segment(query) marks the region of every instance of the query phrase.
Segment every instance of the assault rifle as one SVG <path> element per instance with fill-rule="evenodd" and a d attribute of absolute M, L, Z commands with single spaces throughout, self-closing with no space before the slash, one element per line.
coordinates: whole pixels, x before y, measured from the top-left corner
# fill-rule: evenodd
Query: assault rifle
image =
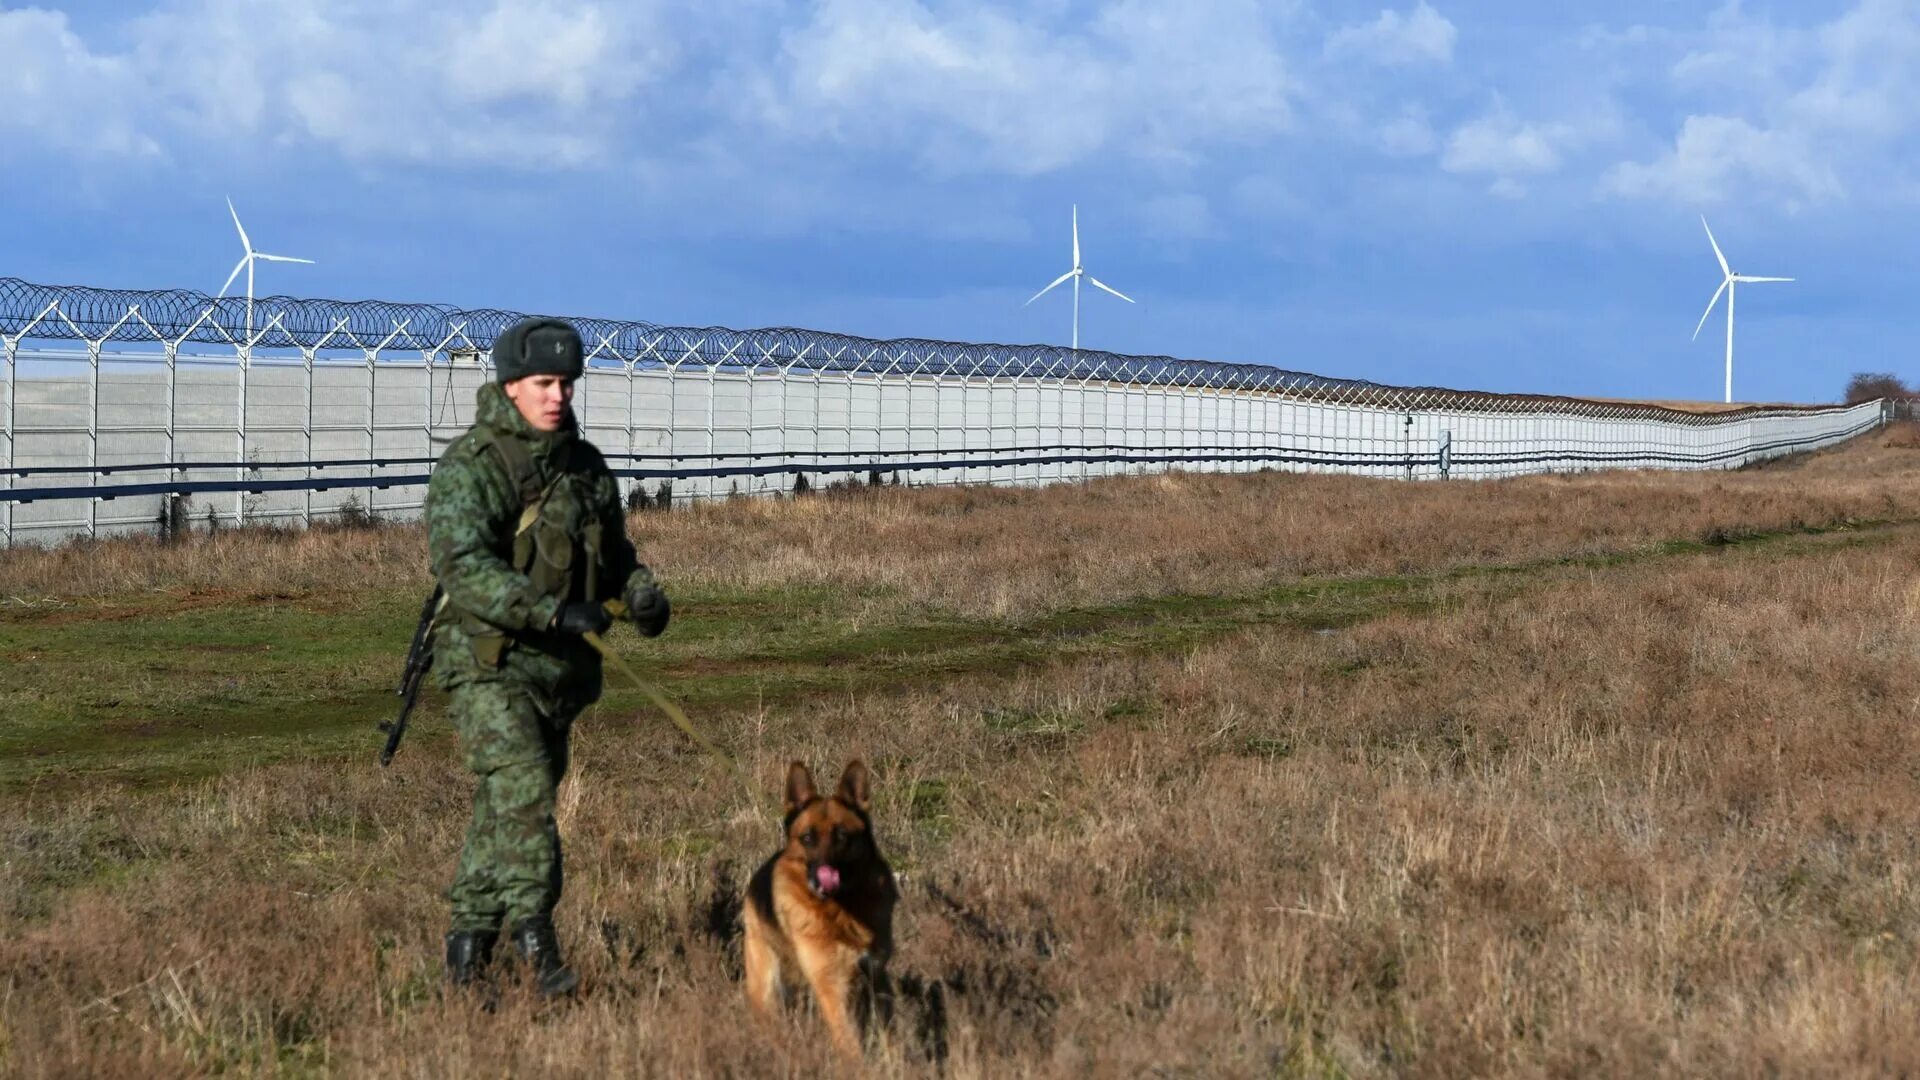
<path fill-rule="evenodd" d="M 401 679 L 396 692 L 403 700 L 397 718 L 380 724 L 380 729 L 388 736 L 379 758 L 382 767 L 388 766 L 396 753 L 405 732 L 409 716 L 415 705 L 420 687 L 433 662 L 432 625 L 442 600 L 442 588 L 437 584 L 424 603 L 408 651 Z"/>
<path fill-rule="evenodd" d="M 443 590 L 437 584 L 423 605 L 397 692 L 403 701 L 396 720 L 381 723 L 380 728 L 388 737 L 380 756 L 380 765 L 387 766 L 394 756 L 402 739 L 422 681 L 433 663 L 431 627 L 443 601 Z M 730 754 L 710 741 L 694 726 L 680 707 L 653 685 L 643 679 L 596 633 L 585 633 L 583 639 L 617 669 L 697 746 L 737 769 Z M 615 620 L 628 618 L 628 608 L 623 598 L 604 601 L 606 612 Z"/>

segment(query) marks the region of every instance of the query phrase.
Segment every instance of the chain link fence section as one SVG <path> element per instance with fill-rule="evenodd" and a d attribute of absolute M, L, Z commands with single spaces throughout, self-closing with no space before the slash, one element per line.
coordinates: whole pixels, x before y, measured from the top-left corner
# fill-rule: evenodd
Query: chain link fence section
<path fill-rule="evenodd" d="M 745 331 L 573 318 L 588 348 L 588 370 L 576 389 L 575 414 L 629 488 L 655 498 L 666 484 L 674 500 L 774 493 L 838 482 L 1037 484 L 1163 469 L 1318 471 L 1412 479 L 1470 479 L 1606 468 L 1728 468 L 1837 443 L 1884 423 L 1886 405 L 1751 408 L 1705 414 L 1650 405 L 1371 384 L 1258 365 L 1231 365 L 1058 348 L 859 338 L 793 329 Z M 359 512 L 398 518 L 418 512 L 433 459 L 472 422 L 475 390 L 491 376 L 489 348 L 520 313 L 420 305 L 97 290 L 0 279 L 0 340 L 5 392 L 0 525 L 6 544 L 168 527 L 300 521 Z"/>

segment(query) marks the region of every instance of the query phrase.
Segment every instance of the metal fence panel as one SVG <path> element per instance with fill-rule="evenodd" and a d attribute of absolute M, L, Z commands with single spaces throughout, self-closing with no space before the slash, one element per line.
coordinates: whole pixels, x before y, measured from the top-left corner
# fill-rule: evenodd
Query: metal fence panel
<path fill-rule="evenodd" d="M 791 491 L 802 476 L 809 486 L 896 478 L 911 484 L 1034 484 L 1173 469 L 1316 471 L 1405 479 L 1487 479 L 1538 472 L 1620 468 L 1720 469 L 1833 444 L 1884 423 L 1885 403 L 1699 414 L 1645 405 L 1388 386 L 1255 365 L 1227 365 L 1081 351 L 913 340 L 877 341 L 810 332 L 679 328 L 577 319 L 592 355 L 575 395 L 576 416 L 631 491 L 672 486 L 675 500 Z M 391 517 L 418 512 L 433 459 L 473 421 L 475 391 L 492 375 L 487 349 L 516 313 L 402 305 L 265 298 L 254 305 L 187 292 L 137 293 L 49 287 L 0 278 L 0 359 L 4 359 L 0 521 L 6 544 L 151 529 L 169 498 L 189 500 L 195 520 L 309 522 L 353 506 Z"/>

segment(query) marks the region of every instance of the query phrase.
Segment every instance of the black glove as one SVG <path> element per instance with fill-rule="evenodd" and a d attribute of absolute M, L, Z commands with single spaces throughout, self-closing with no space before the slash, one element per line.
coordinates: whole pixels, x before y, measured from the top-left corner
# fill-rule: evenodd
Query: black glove
<path fill-rule="evenodd" d="M 612 618 L 600 603 L 569 602 L 560 608 L 554 620 L 554 628 L 568 634 L 583 635 L 587 633 L 604 634 L 612 624 Z"/>
<path fill-rule="evenodd" d="M 637 631 L 647 637 L 657 637 L 666 629 L 671 615 L 671 607 L 667 595 L 657 584 L 649 582 L 629 588 L 627 598 L 628 614 Z"/>

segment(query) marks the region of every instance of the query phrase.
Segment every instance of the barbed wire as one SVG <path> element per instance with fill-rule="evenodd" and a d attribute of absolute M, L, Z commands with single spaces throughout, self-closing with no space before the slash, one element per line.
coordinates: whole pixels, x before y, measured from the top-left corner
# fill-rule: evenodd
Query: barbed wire
<path fill-rule="evenodd" d="M 1277 393 L 1312 401 L 1422 410 L 1447 409 L 1502 413 L 1556 411 L 1621 419 L 1650 418 L 1691 425 L 1725 423 L 1757 415 L 1816 410 L 1832 406 L 1754 406 L 1704 413 L 1655 405 L 1535 394 L 1502 394 L 1331 377 L 1264 364 L 1235 364 L 1038 345 L 968 343 L 919 338 L 878 339 L 796 328 L 673 327 L 642 321 L 566 316 L 579 331 L 593 361 L 638 366 L 848 374 L 1061 379 L 1164 387 Z M 438 304 L 265 297 L 217 297 L 193 290 L 129 290 L 38 284 L 15 278 L 0 278 L 0 339 L 73 340 L 96 345 L 111 341 L 180 346 L 188 342 L 265 350 L 361 349 L 444 353 L 452 351 L 488 352 L 497 336 L 526 314 L 493 308 L 467 309 Z"/>

